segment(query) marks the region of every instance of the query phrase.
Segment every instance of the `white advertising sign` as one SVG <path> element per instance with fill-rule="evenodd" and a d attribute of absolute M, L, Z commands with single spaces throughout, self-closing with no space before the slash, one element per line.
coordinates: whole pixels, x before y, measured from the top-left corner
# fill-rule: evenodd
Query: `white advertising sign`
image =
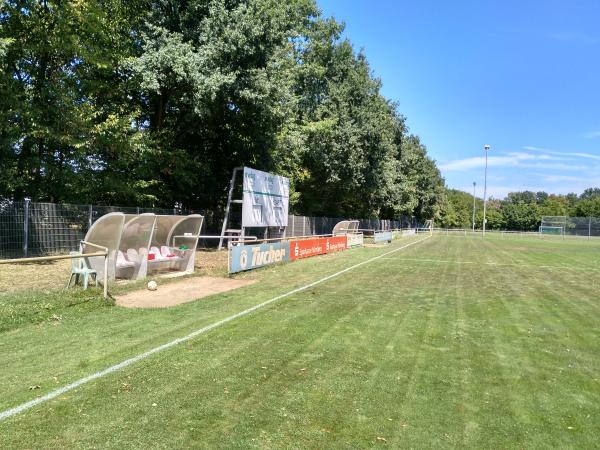
<path fill-rule="evenodd" d="M 362 233 L 357 233 L 359 234 L 347 234 L 347 247 L 363 246 L 364 244 L 364 237 Z"/>
<path fill-rule="evenodd" d="M 285 177 L 279 176 L 253 169 L 244 167 L 243 176 L 243 190 L 242 223 L 242 227 L 286 227 L 288 222 L 289 184 L 289 179 Z"/>

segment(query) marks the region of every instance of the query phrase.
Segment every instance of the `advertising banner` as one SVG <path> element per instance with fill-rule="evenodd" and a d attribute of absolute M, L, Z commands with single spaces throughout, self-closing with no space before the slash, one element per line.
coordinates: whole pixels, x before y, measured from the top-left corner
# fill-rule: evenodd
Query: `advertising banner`
<path fill-rule="evenodd" d="M 229 247 L 229 273 L 234 273 L 252 269 L 268 265 L 282 262 L 290 260 L 290 246 L 289 242 L 278 242 L 274 243 L 268 243 L 252 245 L 241 245 Z"/>
<path fill-rule="evenodd" d="M 416 229 L 404 229 L 402 230 L 398 230 L 393 232 L 393 238 L 395 239 L 399 239 L 404 237 L 416 235 Z"/>
<path fill-rule="evenodd" d="M 245 167 L 244 166 L 243 176 L 242 227 L 286 227 L 288 222 L 289 184 L 288 178 Z"/>
<path fill-rule="evenodd" d="M 393 238 L 393 236 L 391 231 L 376 231 L 374 234 L 374 241 L 375 243 L 382 242 L 391 242 Z"/>
<path fill-rule="evenodd" d="M 347 247 L 347 240 L 346 236 L 335 236 L 333 237 L 317 238 L 297 240 L 290 241 L 290 260 L 295 260 L 305 258 L 336 251 L 345 250 Z"/>
<path fill-rule="evenodd" d="M 348 234 L 346 235 L 347 239 L 347 247 L 351 248 L 349 247 L 363 246 L 364 242 L 364 237 L 362 233 L 357 233 L 359 234 Z"/>

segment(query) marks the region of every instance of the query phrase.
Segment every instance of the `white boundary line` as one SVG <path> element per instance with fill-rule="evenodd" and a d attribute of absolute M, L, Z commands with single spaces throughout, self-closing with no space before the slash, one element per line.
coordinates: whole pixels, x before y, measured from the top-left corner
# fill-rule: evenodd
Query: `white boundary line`
<path fill-rule="evenodd" d="M 105 369 L 82 378 L 72 383 L 52 391 L 45 395 L 34 399 L 7 410 L 0 412 L 0 421 L 1 421 L 25 411 L 35 406 L 64 394 L 92 381 L 100 378 L 129 366 L 146 358 L 154 354 L 170 348 L 187 341 L 236 319 L 249 314 L 272 303 L 322 283 L 361 266 L 399 251 L 415 244 L 422 242 L 431 236 L 428 236 L 377 256 L 361 262 L 308 284 L 277 296 L 273 298 L 199 329 L 189 334 L 157 347 Z"/>

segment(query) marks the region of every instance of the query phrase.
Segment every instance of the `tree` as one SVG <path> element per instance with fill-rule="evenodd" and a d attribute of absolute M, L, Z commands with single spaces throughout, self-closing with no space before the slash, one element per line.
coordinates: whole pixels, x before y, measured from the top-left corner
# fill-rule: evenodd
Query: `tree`
<path fill-rule="evenodd" d="M 450 207 L 447 211 L 449 212 L 450 216 L 446 218 L 446 214 L 442 214 L 440 224 L 445 227 L 472 228 L 473 199 L 473 195 L 459 190 L 451 189 L 446 190 L 446 196 Z M 476 211 L 482 211 L 483 205 L 483 201 L 480 199 L 476 199 Z"/>
<path fill-rule="evenodd" d="M 600 188 L 596 187 L 592 188 L 589 188 L 584 190 L 582 194 L 578 198 L 582 200 L 587 200 L 600 197 Z"/>
<path fill-rule="evenodd" d="M 62 201 L 87 201 L 97 198 L 115 187 L 99 188 L 97 175 L 114 159 L 120 161 L 130 150 L 131 121 L 135 112 L 124 86 L 127 76 L 118 69 L 119 61 L 128 56 L 132 46 L 129 41 L 130 26 L 136 22 L 138 1 L 125 3 L 115 1 L 61 2 L 24 0 L 3 2 L 0 13 L 0 39 L 4 44 L 3 48 L 5 69 L 0 76 L 0 90 L 2 94 L 1 154 L 7 169 L 2 171 L 0 184 L 3 194 L 19 199 L 28 196 L 38 200 Z M 123 171 L 120 178 L 126 177 L 129 172 Z M 120 190 L 132 184 L 124 182 Z"/>
<path fill-rule="evenodd" d="M 409 133 L 397 105 L 381 95 L 381 81 L 373 75 L 364 52 L 357 52 L 349 41 L 340 38 L 344 25 L 321 16 L 315 0 L 176 0 L 167 2 L 103 0 L 79 2 L 8 0 L 0 5 L 0 159 L 0 196 L 19 200 L 28 195 L 35 200 L 105 203 L 218 210 L 224 206 L 228 181 L 234 167 L 246 165 L 289 175 L 292 188 L 292 210 L 297 213 L 362 217 L 409 215 L 422 219 L 439 218 L 447 202 L 443 178 L 418 137 Z"/>
<path fill-rule="evenodd" d="M 578 202 L 576 210 L 577 216 L 590 217 L 600 217 L 600 196 L 595 196 L 586 198 Z"/>
<path fill-rule="evenodd" d="M 170 204 L 176 201 L 190 207 L 218 208 L 223 206 L 228 181 L 234 166 L 250 165 L 267 171 L 276 167 L 273 148 L 295 102 L 291 92 L 292 74 L 296 65 L 297 50 L 293 44 L 301 39 L 312 19 L 318 12 L 313 1 L 297 0 L 283 3 L 271 0 L 237 1 L 232 2 L 193 0 L 172 8 L 167 4 L 155 3 L 150 22 L 142 34 L 142 55 L 131 64 L 141 81 L 143 122 L 148 124 L 148 134 L 152 137 L 153 155 L 148 170 L 158 177 L 161 203 Z"/>
<path fill-rule="evenodd" d="M 569 204 L 568 199 L 564 196 L 559 196 L 551 194 L 544 200 L 539 209 L 540 214 L 543 216 L 564 216 L 568 215 Z"/>
<path fill-rule="evenodd" d="M 487 203 L 486 212 L 486 220 L 487 218 L 486 229 L 491 230 L 510 229 L 506 223 L 502 208 L 504 203 L 500 200 L 489 199 Z M 482 228 L 483 224 L 483 209 L 479 208 L 476 214 L 476 228 Z"/>
<path fill-rule="evenodd" d="M 518 203 L 506 202 L 502 204 L 501 209 L 505 225 L 509 229 L 513 230 L 534 231 L 539 227 L 540 221 L 540 216 L 538 206 L 534 203 L 526 203 L 522 202 Z"/>

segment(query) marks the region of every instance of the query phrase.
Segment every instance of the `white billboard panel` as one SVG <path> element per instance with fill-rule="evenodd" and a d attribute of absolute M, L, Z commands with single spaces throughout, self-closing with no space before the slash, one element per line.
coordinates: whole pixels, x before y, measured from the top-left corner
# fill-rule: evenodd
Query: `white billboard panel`
<path fill-rule="evenodd" d="M 284 177 L 253 169 L 244 167 L 243 174 L 243 190 L 242 223 L 242 227 L 286 227 L 288 221 L 289 199 L 289 179 Z"/>

